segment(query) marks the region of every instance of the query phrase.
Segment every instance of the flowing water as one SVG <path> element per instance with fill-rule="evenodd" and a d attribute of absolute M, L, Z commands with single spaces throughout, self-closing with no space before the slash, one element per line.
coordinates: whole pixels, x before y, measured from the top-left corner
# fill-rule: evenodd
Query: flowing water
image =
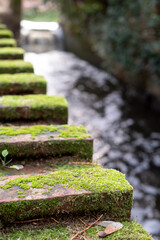
<path fill-rule="evenodd" d="M 94 145 L 94 159 L 99 159 L 104 166 L 108 168 L 115 168 L 126 174 L 126 178 L 134 188 L 134 204 L 131 217 L 141 223 L 146 230 L 154 235 L 154 239 L 160 239 L 160 133 L 159 114 L 148 109 L 143 105 L 132 101 L 132 103 L 125 99 L 122 89 L 117 87 L 119 84 L 117 80 L 113 78 L 108 74 L 92 66 L 88 63 L 80 59 L 73 54 L 58 50 L 54 50 L 43 53 L 26 52 L 25 56 L 25 60 L 33 63 L 36 74 L 45 76 L 48 83 L 47 95 L 61 94 L 67 98 L 69 105 L 69 124 L 82 125 L 91 133 L 95 140 Z"/>

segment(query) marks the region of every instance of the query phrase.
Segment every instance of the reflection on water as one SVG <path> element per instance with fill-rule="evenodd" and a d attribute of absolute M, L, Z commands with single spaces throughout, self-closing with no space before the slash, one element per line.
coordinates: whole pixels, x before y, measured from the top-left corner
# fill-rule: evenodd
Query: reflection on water
<path fill-rule="evenodd" d="M 44 75 L 48 82 L 48 95 L 60 94 L 66 97 L 69 103 L 69 124 L 82 124 L 88 129 L 95 139 L 94 159 L 99 159 L 103 163 L 105 167 L 117 169 L 126 174 L 127 178 L 134 187 L 134 204 L 132 214 L 133 218 L 142 223 L 144 228 L 156 236 L 160 235 L 160 147 L 160 132 L 159 115 L 136 104 L 130 104 L 124 98 L 121 90 L 117 86 L 119 82 L 115 79 L 84 61 L 79 59 L 72 54 L 59 51 L 53 51 L 41 54 L 27 53 L 25 59 L 33 63 L 35 69 L 35 73 Z"/>

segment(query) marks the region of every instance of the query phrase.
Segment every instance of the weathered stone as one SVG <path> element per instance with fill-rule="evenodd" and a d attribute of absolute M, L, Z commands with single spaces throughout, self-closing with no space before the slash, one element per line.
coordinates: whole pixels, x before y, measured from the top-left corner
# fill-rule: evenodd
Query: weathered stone
<path fill-rule="evenodd" d="M 0 48 L 0 59 L 5 60 L 10 60 L 14 59 L 12 60 L 16 59 L 14 60 L 22 59 L 24 58 L 24 54 L 25 52 L 22 48 L 18 48 L 14 47 L 15 48 L 11 47 L 3 47 L 5 48 Z"/>
<path fill-rule="evenodd" d="M 4 60 L 0 61 L 0 74 L 4 74 L 9 73 L 9 74 L 18 73 L 33 73 L 33 65 L 31 63 L 23 61 L 24 60 Z"/>
<path fill-rule="evenodd" d="M 13 33 L 9 30 L 5 29 L 1 29 L 3 30 L 0 30 L 0 38 L 13 38 Z"/>
<path fill-rule="evenodd" d="M 16 40 L 11 38 L 3 38 L 1 39 L 0 40 L 0 48 L 5 47 L 16 47 Z"/>
<path fill-rule="evenodd" d="M 64 125 L 60 126 L 48 125 L 33 125 L 35 126 L 13 127 L 3 127 L 5 126 L 0 127 L 0 153 L 5 149 L 7 149 L 9 153 L 8 157 L 14 160 L 31 159 L 33 160 L 37 158 L 45 158 L 49 157 L 53 158 L 53 164 L 54 162 L 54 157 L 59 157 L 68 156 L 72 157 L 72 161 L 82 161 L 87 158 L 88 162 L 92 160 L 93 148 L 93 141 L 91 137 L 85 129 L 81 126 Z"/>
<path fill-rule="evenodd" d="M 26 122 L 30 121 L 33 122 L 38 121 L 50 123 L 56 123 L 63 124 L 67 123 L 68 119 L 68 105 L 66 99 L 60 96 L 49 96 L 42 94 L 39 94 L 35 95 L 26 95 L 22 96 L 14 95 L 9 95 L 0 97 L 0 121 L 3 122 L 17 122 L 15 121 Z"/>
<path fill-rule="evenodd" d="M 32 73 L 19 73 L 17 74 L 1 74 L 0 77 L 0 95 L 17 95 L 22 94 L 20 95 L 29 94 L 45 94 L 46 92 L 46 81 L 44 78 L 44 77 L 36 75 Z"/>
<path fill-rule="evenodd" d="M 63 214 L 68 215 L 72 214 L 77 215 L 81 214 L 86 215 L 93 213 L 103 214 L 106 219 L 115 219 L 119 221 L 125 220 L 129 220 L 130 216 L 133 198 L 133 190 L 129 183 L 125 179 L 125 175 L 113 169 L 104 169 L 100 167 L 93 167 L 86 169 L 78 169 L 70 171 L 65 170 L 57 171 L 47 175 L 23 176 L 19 177 L 15 176 L 9 177 L 4 177 L 0 179 L 0 218 L 2 222 L 13 222 L 17 220 L 21 220 L 47 216 Z"/>

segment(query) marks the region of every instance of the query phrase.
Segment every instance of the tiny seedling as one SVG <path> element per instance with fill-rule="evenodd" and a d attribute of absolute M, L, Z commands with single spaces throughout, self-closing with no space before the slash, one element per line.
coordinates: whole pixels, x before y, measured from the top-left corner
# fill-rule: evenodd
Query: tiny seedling
<path fill-rule="evenodd" d="M 3 167 L 6 167 L 12 160 L 11 158 L 9 161 L 6 160 L 6 157 L 7 157 L 8 153 L 7 149 L 6 149 L 2 151 L 2 157 L 0 157 L 0 159 Z M 2 157 L 3 157 L 3 158 Z"/>

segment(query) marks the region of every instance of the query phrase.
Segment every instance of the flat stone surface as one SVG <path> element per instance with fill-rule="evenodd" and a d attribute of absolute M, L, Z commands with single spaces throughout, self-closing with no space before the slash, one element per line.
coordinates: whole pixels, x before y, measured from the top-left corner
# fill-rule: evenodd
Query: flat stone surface
<path fill-rule="evenodd" d="M 0 74 L 0 95 L 14 95 L 37 94 L 45 94 L 46 92 L 47 85 L 46 81 L 43 76 L 39 76 L 32 73 L 20 73 L 16 74 Z"/>
<path fill-rule="evenodd" d="M 40 217 L 64 214 L 72 214 L 79 215 L 77 214 L 103 213 L 106 218 L 111 219 L 115 219 L 119 221 L 130 219 L 131 208 L 133 199 L 133 190 L 129 183 L 125 180 L 125 176 L 121 173 L 112 169 L 110 170 L 99 167 L 91 167 L 87 169 L 64 170 L 56 171 L 47 175 L 22 176 L 20 177 L 16 176 L 2 177 L 0 180 L 0 216 L 2 222 L 11 222 L 17 220 L 31 219 L 35 217 Z"/>
<path fill-rule="evenodd" d="M 16 40 L 11 38 L 3 38 L 1 39 L 0 40 L 0 48 L 9 47 L 16 47 Z"/>
<path fill-rule="evenodd" d="M 93 148 L 93 140 L 86 130 L 82 126 L 76 127 L 78 126 L 61 125 L 63 126 L 45 125 L 36 125 L 32 126 L 12 127 L 8 127 L 0 126 L 0 152 L 7 148 L 9 153 L 9 157 L 13 159 L 13 161 L 19 159 L 27 159 L 29 158 L 34 160 L 36 158 L 57 157 L 68 156 L 75 157 L 75 161 L 80 160 L 86 159 L 90 162 L 92 160 Z"/>
<path fill-rule="evenodd" d="M 34 69 L 33 71 L 33 65 L 31 63 L 23 61 L 24 60 L 1 60 L 0 63 L 0 74 L 4 74 L 9 73 L 11 74 L 16 73 L 33 73 Z"/>
<path fill-rule="evenodd" d="M 60 96 L 48 96 L 44 94 L 38 94 L 36 95 L 26 95 L 22 96 L 14 95 L 9 95 L 0 97 L 0 121 L 3 122 L 11 122 L 18 121 L 27 122 L 29 121 L 34 122 L 38 120 L 45 121 L 43 122 L 49 123 L 64 124 L 68 122 L 68 106 L 67 102 L 65 98 Z"/>
<path fill-rule="evenodd" d="M 12 60 L 17 59 L 23 59 L 24 57 L 24 55 L 25 51 L 21 48 L 13 47 L 15 48 L 11 47 L 2 47 L 4 48 L 0 48 L 0 59 L 3 60 L 7 59 L 11 60 L 14 59 Z"/>

